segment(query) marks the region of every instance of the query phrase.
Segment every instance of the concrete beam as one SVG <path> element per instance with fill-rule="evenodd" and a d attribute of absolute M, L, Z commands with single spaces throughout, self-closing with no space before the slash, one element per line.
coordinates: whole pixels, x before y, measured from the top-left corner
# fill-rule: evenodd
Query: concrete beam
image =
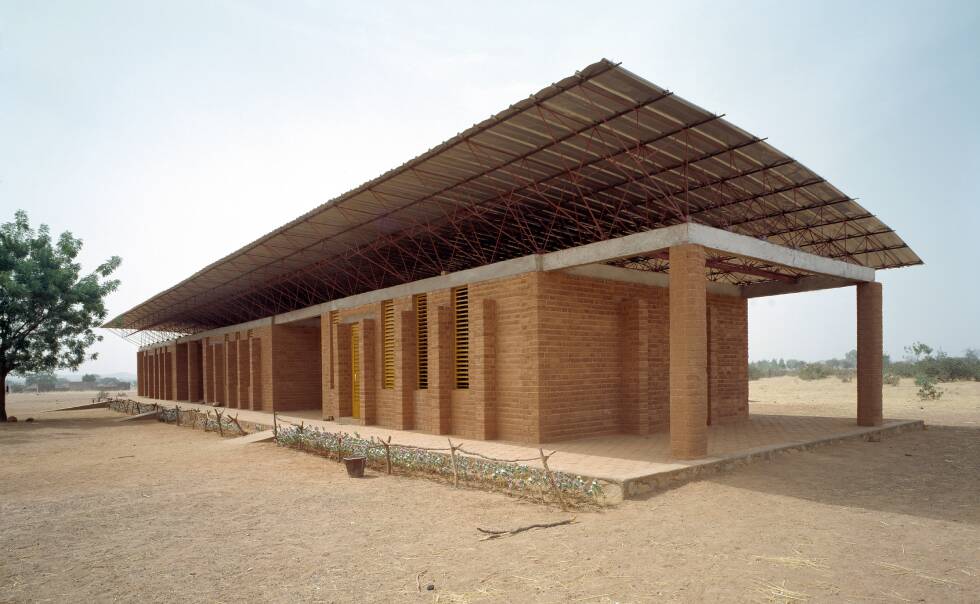
<path fill-rule="evenodd" d="M 563 273 L 595 279 L 624 282 L 656 287 L 669 288 L 669 274 L 631 269 L 603 264 L 592 264 L 562 269 Z M 709 282 L 706 285 L 708 293 L 737 297 L 742 296 L 742 287 L 725 283 Z"/>
<path fill-rule="evenodd" d="M 617 268 L 583 268 L 592 265 L 601 265 L 612 260 L 647 255 L 679 245 L 689 243 L 738 256 L 743 256 L 782 266 L 847 281 L 838 285 L 815 285 L 826 281 L 809 281 L 810 276 L 800 280 L 801 288 L 794 289 L 798 284 L 778 283 L 764 285 L 769 287 L 744 286 L 739 293 L 752 297 L 848 285 L 859 282 L 873 282 L 875 273 L 873 269 L 817 255 L 724 230 L 694 223 L 684 223 L 540 255 L 531 255 L 364 293 L 257 320 L 178 338 L 177 342 L 192 341 L 256 327 L 295 322 L 317 317 L 330 311 L 374 303 L 385 300 L 533 272 L 575 269 L 590 272 Z M 638 274 L 625 279 L 626 273 L 618 272 L 625 280 L 637 282 L 658 281 L 660 277 L 642 276 L 643 272 L 629 269 L 620 270 Z M 736 295 L 734 290 L 723 284 L 711 284 L 710 290 L 728 295 Z M 166 346 L 174 341 L 139 348 L 145 350 Z"/>
<path fill-rule="evenodd" d="M 550 271 L 644 255 L 648 253 L 665 249 L 688 242 L 688 224 L 682 224 L 612 239 L 549 253 L 542 256 L 541 270 Z"/>
<path fill-rule="evenodd" d="M 690 223 L 688 227 L 688 242 L 700 245 L 707 248 L 763 261 L 807 272 L 862 282 L 874 282 L 876 273 L 873 269 L 813 254 L 796 249 L 778 245 L 766 241 L 716 228 Z"/>
<path fill-rule="evenodd" d="M 801 278 L 795 283 L 769 282 L 755 283 L 741 286 L 741 296 L 748 298 L 764 297 L 845 287 L 855 285 L 855 281 L 841 279 L 820 275 L 815 275 Z"/>

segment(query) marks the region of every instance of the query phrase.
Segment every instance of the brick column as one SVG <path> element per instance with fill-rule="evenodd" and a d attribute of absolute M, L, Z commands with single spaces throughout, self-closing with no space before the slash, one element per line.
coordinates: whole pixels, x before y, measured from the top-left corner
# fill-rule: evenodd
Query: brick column
<path fill-rule="evenodd" d="M 192 402 L 199 402 L 203 400 L 202 381 L 202 349 L 200 341 L 192 341 L 187 344 L 188 348 L 187 353 L 188 400 Z"/>
<path fill-rule="evenodd" d="M 174 374 L 176 382 L 174 392 L 176 401 L 189 401 L 188 362 L 188 343 L 185 342 L 176 344 Z"/>
<path fill-rule="evenodd" d="M 245 337 L 237 340 L 237 349 L 236 353 L 237 363 L 237 401 L 239 409 L 251 409 L 251 389 L 250 354 L 249 337 Z"/>
<path fill-rule="evenodd" d="M 677 458 L 690 459 L 705 457 L 707 453 L 707 340 L 705 250 L 698 245 L 684 244 L 670 248 L 669 257 L 669 334 L 670 431 L 672 455 Z"/>
<path fill-rule="evenodd" d="M 228 408 L 238 408 L 238 360 L 237 356 L 238 348 L 237 334 L 231 334 L 226 336 L 225 349 L 225 403 Z"/>
<path fill-rule="evenodd" d="M 262 410 L 264 405 L 262 370 L 262 352 L 261 348 L 262 340 L 257 337 L 249 338 L 249 353 L 250 361 L 249 365 L 250 377 L 249 381 L 250 391 L 250 408 L 253 410 Z"/>
<path fill-rule="evenodd" d="M 470 310 L 470 397 L 471 411 L 474 415 L 475 432 L 471 436 L 484 440 L 496 439 L 496 339 L 496 300 L 486 298 L 471 301 Z"/>
<path fill-rule="evenodd" d="M 213 356 L 210 347 L 210 342 L 209 338 L 204 338 L 201 342 L 202 372 L 202 402 L 209 403 L 213 401 Z"/>
<path fill-rule="evenodd" d="M 361 370 L 360 374 L 361 404 L 360 415 L 361 425 L 373 425 L 377 423 L 377 389 L 379 385 L 379 375 L 376 357 L 378 348 L 377 341 L 379 332 L 376 328 L 376 320 L 368 318 L 361 320 L 360 357 Z"/>
<path fill-rule="evenodd" d="M 327 413 L 337 418 L 350 417 L 352 413 L 352 374 L 351 323 L 340 323 L 335 328 L 334 340 L 336 347 L 334 352 L 335 374 L 335 386 L 334 395 L 330 400 Z"/>
<path fill-rule="evenodd" d="M 396 316 L 395 327 L 396 334 L 395 371 L 396 413 L 396 429 L 409 430 L 414 427 L 414 392 L 417 387 L 418 376 L 417 365 L 417 331 L 416 314 L 413 310 L 399 312 Z"/>
<path fill-rule="evenodd" d="M 882 325 L 882 285 L 877 282 L 866 282 L 856 285 L 857 304 L 857 424 L 863 426 L 877 426 L 882 424 L 882 354 L 883 348 Z"/>

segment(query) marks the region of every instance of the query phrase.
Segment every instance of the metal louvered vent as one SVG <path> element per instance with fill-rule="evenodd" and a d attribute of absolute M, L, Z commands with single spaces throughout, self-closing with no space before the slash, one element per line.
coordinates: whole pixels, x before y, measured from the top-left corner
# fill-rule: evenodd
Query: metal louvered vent
<path fill-rule="evenodd" d="M 383 389 L 393 389 L 395 386 L 395 346 L 394 323 L 395 314 L 392 300 L 382 301 L 382 307 L 383 321 L 382 325 L 383 347 Z"/>
<path fill-rule="evenodd" d="M 455 389 L 469 389 L 469 311 L 468 288 L 464 286 L 452 289 L 452 300 L 454 315 L 453 349 L 455 385 Z"/>
<path fill-rule="evenodd" d="M 419 294 L 414 297 L 414 304 L 416 317 L 417 337 L 417 389 L 428 389 L 428 323 L 427 300 L 426 294 Z"/>

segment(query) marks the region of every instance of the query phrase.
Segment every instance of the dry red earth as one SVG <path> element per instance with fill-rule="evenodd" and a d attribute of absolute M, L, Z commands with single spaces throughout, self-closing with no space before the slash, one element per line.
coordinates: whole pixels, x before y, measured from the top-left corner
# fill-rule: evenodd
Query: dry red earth
<path fill-rule="evenodd" d="M 919 405 L 909 384 L 886 390 L 886 416 L 926 419 L 930 429 L 886 438 L 877 443 L 854 442 L 793 454 L 602 511 L 579 513 L 575 524 L 482 542 L 477 526 L 507 528 L 566 517 L 561 512 L 490 493 L 462 490 L 424 480 L 373 475 L 365 480 L 348 480 L 340 464 L 267 444 L 236 446 L 211 434 L 155 423 L 117 423 L 107 410 L 38 414 L 38 410 L 69 402 L 61 396 L 14 395 L 8 404 L 16 415 L 40 420 L 0 426 L 0 518 L 0 601 L 270 601 L 379 602 L 572 601 L 585 602 L 690 601 L 977 602 L 980 596 L 980 383 L 951 385 L 942 400 Z M 853 412 L 853 384 L 780 378 L 752 383 L 752 398 L 758 411 L 826 415 Z"/>

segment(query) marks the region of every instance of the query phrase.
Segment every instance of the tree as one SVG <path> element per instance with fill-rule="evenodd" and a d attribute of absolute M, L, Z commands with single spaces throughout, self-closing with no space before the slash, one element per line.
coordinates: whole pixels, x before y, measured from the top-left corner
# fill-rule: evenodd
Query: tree
<path fill-rule="evenodd" d="M 88 384 L 92 384 L 96 383 L 98 379 L 98 375 L 94 374 L 85 374 L 81 379 L 82 382 Z"/>
<path fill-rule="evenodd" d="M 29 374 L 25 376 L 25 382 L 26 386 L 35 386 L 38 391 L 51 391 L 55 390 L 58 381 L 56 376 L 51 372 L 43 372 L 39 373 Z"/>
<path fill-rule="evenodd" d="M 92 331 L 106 318 L 105 297 L 118 288 L 119 280 L 108 279 L 121 263 L 120 257 L 114 256 L 87 275 L 81 275 L 81 266 L 75 261 L 82 247 L 82 241 L 66 231 L 54 242 L 46 225 L 41 225 L 36 231 L 30 227 L 26 211 L 16 211 L 14 222 L 0 224 L 0 384 L 12 373 L 49 373 L 58 368 L 75 370 L 87 358 L 97 358 L 97 353 L 87 357 L 86 350 L 103 338 Z M 0 421 L 6 421 L 5 393 L 0 389 Z"/>

